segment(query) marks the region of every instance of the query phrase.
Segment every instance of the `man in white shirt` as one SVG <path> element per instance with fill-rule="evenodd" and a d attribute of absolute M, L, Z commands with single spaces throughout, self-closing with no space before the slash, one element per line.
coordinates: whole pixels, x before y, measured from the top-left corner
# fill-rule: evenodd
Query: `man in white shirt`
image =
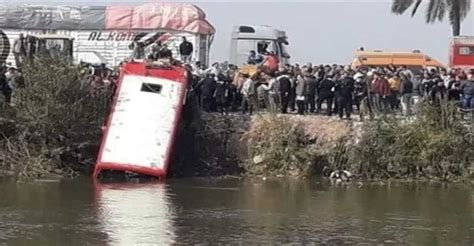
<path fill-rule="evenodd" d="M 246 79 L 243 85 L 242 90 L 243 99 L 242 100 L 242 113 L 245 115 L 248 109 L 250 115 L 252 114 L 254 105 L 255 105 L 255 98 L 256 94 L 255 81 L 251 78 L 250 78 L 248 74 L 243 74 L 242 76 Z"/>
<path fill-rule="evenodd" d="M 262 85 L 268 93 L 269 110 L 274 113 L 278 112 L 279 108 L 279 90 L 277 80 L 274 76 L 270 75 L 266 75 L 267 77 L 268 85 Z"/>

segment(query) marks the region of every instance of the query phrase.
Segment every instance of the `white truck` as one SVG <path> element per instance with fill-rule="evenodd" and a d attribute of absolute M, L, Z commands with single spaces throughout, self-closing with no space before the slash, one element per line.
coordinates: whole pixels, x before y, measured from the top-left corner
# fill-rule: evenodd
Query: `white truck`
<path fill-rule="evenodd" d="M 4 14 L 0 20 L 0 62 L 15 63 L 14 52 L 14 45 L 20 34 L 25 37 L 29 35 L 44 38 L 47 43 L 51 43 L 63 50 L 64 48 L 58 40 L 63 40 L 63 43 L 72 42 L 73 57 L 76 62 L 82 61 L 90 63 L 105 63 L 112 66 L 118 64 L 126 58 L 130 58 L 132 51 L 131 47 L 134 42 L 142 42 L 148 46 L 159 40 L 173 52 L 174 57 L 179 58 L 179 47 L 183 36 L 194 45 L 192 60 L 205 64 L 209 63 L 209 52 L 215 31 L 214 27 L 206 21 L 204 11 L 191 4 L 159 3 L 138 6 L 73 7 L 68 7 L 25 5 L 14 6 L 10 5 L 0 5 L 0 13 Z"/>
<path fill-rule="evenodd" d="M 261 54 L 267 52 L 274 52 L 277 56 L 281 64 L 285 64 L 290 63 L 290 56 L 287 51 L 288 39 L 285 31 L 279 30 L 270 26 L 260 25 L 240 25 L 233 28 L 230 47 L 230 58 L 229 62 L 238 66 L 246 65 L 251 50 Z"/>

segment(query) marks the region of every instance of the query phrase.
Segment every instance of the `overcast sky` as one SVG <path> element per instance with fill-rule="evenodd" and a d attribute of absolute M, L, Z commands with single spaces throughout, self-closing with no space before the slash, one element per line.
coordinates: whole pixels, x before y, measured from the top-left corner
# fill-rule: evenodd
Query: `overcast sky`
<path fill-rule="evenodd" d="M 301 63 L 309 61 L 316 63 L 350 63 L 355 49 L 362 46 L 369 49 L 409 51 L 418 49 L 442 61 L 447 62 L 449 43 L 451 35 L 451 30 L 448 22 L 433 24 L 426 24 L 424 20 L 424 6 L 414 19 L 409 15 L 397 16 L 390 13 L 391 1 L 385 0 L 349 0 L 341 1 L 335 0 L 315 1 L 239 1 L 186 1 L 196 4 L 206 12 L 208 20 L 215 26 L 217 31 L 212 48 L 211 61 L 222 61 L 227 60 L 229 55 L 230 35 L 232 26 L 240 24 L 263 24 L 270 25 L 286 30 L 290 41 L 289 51 L 292 56 L 292 61 Z M 3 2 L 18 3 L 38 3 L 86 5 L 135 4 L 153 2 L 149 0 L 54 0 L 3 0 Z M 467 35 L 474 35 L 474 7 L 469 16 L 463 23 L 462 34 Z"/>

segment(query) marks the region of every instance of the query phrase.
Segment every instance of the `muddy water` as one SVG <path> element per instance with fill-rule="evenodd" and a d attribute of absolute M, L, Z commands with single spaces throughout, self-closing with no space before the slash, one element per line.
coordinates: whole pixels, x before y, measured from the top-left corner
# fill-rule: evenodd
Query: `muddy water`
<path fill-rule="evenodd" d="M 89 180 L 80 180 L 57 182 L 16 183 L 10 180 L 0 179 L 0 245 L 119 245 L 220 244 L 243 245 L 289 243 L 316 245 L 470 245 L 474 244 L 473 200 L 474 193 L 469 185 L 423 185 L 403 184 L 354 186 L 347 188 L 335 187 L 316 181 L 266 180 L 176 180 L 165 183 L 102 185 L 95 185 Z"/>

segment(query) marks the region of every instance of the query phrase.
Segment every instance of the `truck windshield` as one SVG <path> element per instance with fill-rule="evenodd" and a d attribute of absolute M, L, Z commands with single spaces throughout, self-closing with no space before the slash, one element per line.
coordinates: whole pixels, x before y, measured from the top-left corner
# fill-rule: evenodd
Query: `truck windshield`
<path fill-rule="evenodd" d="M 280 49 L 281 53 L 281 56 L 285 58 L 290 58 L 290 56 L 287 50 L 286 44 L 279 42 Z"/>

